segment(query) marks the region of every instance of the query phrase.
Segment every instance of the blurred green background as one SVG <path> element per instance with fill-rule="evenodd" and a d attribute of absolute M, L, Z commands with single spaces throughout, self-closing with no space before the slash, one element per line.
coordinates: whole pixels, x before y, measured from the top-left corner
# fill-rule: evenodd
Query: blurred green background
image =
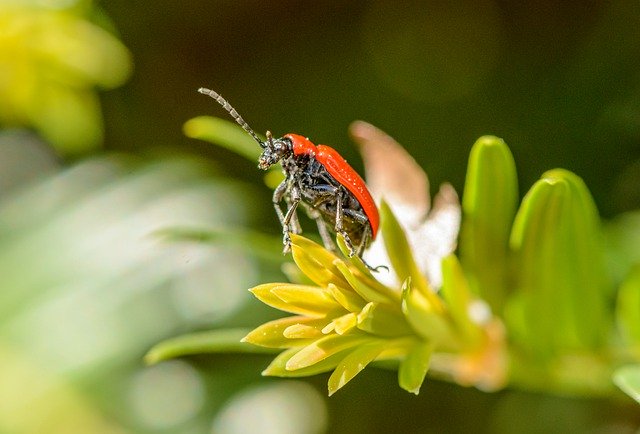
<path fill-rule="evenodd" d="M 549 1 L 515 2 L 480 0 L 440 2 L 349 1 L 173 1 L 0 1 L 0 120 L 4 128 L 0 140 L 0 433 L 239 433 L 464 432 L 515 433 L 559 432 L 632 433 L 640 424 L 640 413 L 629 398 L 607 399 L 557 396 L 510 390 L 489 394 L 429 379 L 417 398 L 397 388 L 395 373 L 369 369 L 335 396 L 326 399 L 325 376 L 297 382 L 260 378 L 269 356 L 201 356 L 145 368 L 141 357 L 156 341 L 188 331 L 226 326 L 254 326 L 275 315 L 250 297 L 245 289 L 264 281 L 284 280 L 276 264 L 247 255 L 244 250 L 206 244 L 161 242 L 152 232 L 170 226 L 248 227 L 277 235 L 278 227 L 260 171 L 237 155 L 182 136 L 182 123 L 201 114 L 225 115 L 215 103 L 195 91 L 204 85 L 225 95 L 256 131 L 297 132 L 337 148 L 359 170 L 362 166 L 347 136 L 347 124 L 358 118 L 375 124 L 404 144 L 429 174 L 433 186 L 448 180 L 461 192 L 469 149 L 477 137 L 492 133 L 505 139 L 515 155 L 522 193 L 548 168 L 565 167 L 585 179 L 605 219 L 640 207 L 640 3 L 636 1 Z M 50 33 L 17 25 L 40 11 L 68 13 L 113 32 L 129 50 L 134 66 L 129 80 L 119 88 L 92 97 L 91 87 L 111 88 L 126 80 L 127 53 L 86 30 L 51 21 L 45 29 L 67 29 Z M 24 94 L 33 95 L 23 117 L 18 117 L 13 100 Z M 55 64 L 49 43 L 62 59 L 79 58 Z M 25 79 L 40 70 L 38 86 Z M 78 67 L 96 54 L 92 69 Z M 10 15 L 22 3 L 34 8 Z M 78 40 L 90 45 L 77 51 Z"/>

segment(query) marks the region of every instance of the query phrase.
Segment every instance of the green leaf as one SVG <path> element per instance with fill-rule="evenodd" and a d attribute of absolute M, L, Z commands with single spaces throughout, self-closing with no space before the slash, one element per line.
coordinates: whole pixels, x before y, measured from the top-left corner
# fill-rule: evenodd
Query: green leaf
<path fill-rule="evenodd" d="M 330 397 L 332 395 L 350 381 L 381 353 L 386 343 L 385 341 L 380 341 L 364 345 L 355 349 L 339 362 L 329 379 L 328 384 L 328 391 Z"/>
<path fill-rule="evenodd" d="M 409 392 L 417 395 L 428 371 L 433 350 L 433 345 L 429 343 L 418 343 L 414 347 L 400 364 L 398 374 L 398 380 L 401 387 Z"/>
<path fill-rule="evenodd" d="M 406 321 L 402 313 L 398 309 L 386 304 L 369 302 L 358 315 L 358 327 L 359 329 L 375 335 L 387 337 L 394 337 L 412 335 L 416 334 Z"/>
<path fill-rule="evenodd" d="M 358 271 L 350 268 L 344 261 L 337 259 L 334 264 L 344 277 L 349 284 L 351 288 L 365 300 L 368 301 L 384 302 L 388 303 L 393 302 L 395 297 L 389 294 L 390 290 L 381 284 L 368 285 L 362 277 L 362 275 L 358 276 L 354 275 L 354 270 L 357 274 Z"/>
<path fill-rule="evenodd" d="M 145 362 L 149 364 L 154 364 L 166 360 L 182 356 L 206 353 L 245 353 L 270 354 L 274 352 L 273 350 L 259 347 L 246 343 L 241 342 L 242 338 L 250 331 L 247 329 L 223 329 L 211 331 L 194 333 L 168 339 L 153 346 L 145 356 Z"/>
<path fill-rule="evenodd" d="M 395 216 L 386 202 L 382 201 L 380 206 L 381 224 L 381 230 L 384 236 L 384 243 L 392 266 L 400 280 L 404 281 L 410 276 L 412 285 L 424 294 L 427 298 L 431 298 L 433 293 L 429 286 L 425 277 L 420 271 L 414 260 L 411 248 L 406 238 L 404 231 L 398 222 Z"/>
<path fill-rule="evenodd" d="M 613 382 L 628 395 L 633 398 L 636 402 L 640 403 L 640 365 L 627 365 L 616 370 L 613 376 Z"/>
<path fill-rule="evenodd" d="M 616 312 L 618 323 L 626 339 L 636 348 L 640 350 L 640 264 L 637 264 L 632 270 L 622 284 L 619 291 Z"/>
<path fill-rule="evenodd" d="M 568 171 L 557 169 L 544 174 L 526 195 L 516 217 L 511 238 L 511 246 L 516 255 L 518 301 L 521 305 L 528 331 L 525 335 L 523 344 L 533 348 L 541 354 L 549 355 L 556 351 L 595 349 L 602 346 L 610 333 L 610 319 L 607 312 L 611 288 L 605 271 L 598 214 L 589 192 L 580 178 Z"/>
<path fill-rule="evenodd" d="M 482 298 L 488 302 L 494 312 L 501 312 L 508 289 L 509 255 L 509 238 L 518 200 L 518 187 L 515 163 L 508 147 L 502 139 L 492 136 L 484 136 L 477 140 L 470 153 L 463 197 L 463 219 L 460 244 L 461 260 L 469 276 L 472 287 Z"/>
<path fill-rule="evenodd" d="M 288 259 L 282 253 L 282 244 L 280 238 L 258 232 L 245 229 L 231 228 L 206 228 L 184 227 L 174 227 L 159 230 L 154 232 L 153 235 L 170 242 L 179 242 L 186 241 L 213 244 L 220 246 L 239 248 L 261 259 L 271 262 L 282 263 Z"/>
<path fill-rule="evenodd" d="M 185 135 L 192 138 L 210 142 L 236 153 L 252 161 L 257 162 L 262 150 L 258 144 L 240 126 L 233 122 L 226 120 L 208 116 L 201 116 L 188 120 L 184 125 L 183 130 Z"/>
<path fill-rule="evenodd" d="M 376 280 L 367 266 L 364 262 L 359 256 L 355 255 L 349 257 L 349 250 L 347 246 L 343 234 L 337 234 L 336 239 L 337 245 L 340 251 L 344 256 L 345 258 L 349 258 L 349 261 L 362 275 L 371 280 Z"/>
<path fill-rule="evenodd" d="M 443 283 L 440 293 L 447 305 L 449 313 L 457 330 L 471 342 L 478 342 L 481 338 L 481 332 L 478 327 L 471 319 L 469 315 L 470 306 L 472 299 L 469 287 L 461 266 L 456 256 L 452 254 L 442 260 L 442 267 Z"/>
<path fill-rule="evenodd" d="M 608 268 L 611 269 L 616 281 L 620 282 L 626 277 L 633 266 L 640 263 L 640 211 L 635 211 L 622 214 L 609 221 L 604 228 L 608 259 Z"/>
<path fill-rule="evenodd" d="M 292 255 L 294 260 L 302 272 L 315 283 L 321 287 L 325 287 L 330 283 L 346 288 L 350 286 L 336 266 L 334 261 L 339 260 L 339 258 L 318 244 L 300 235 L 291 234 L 292 250 Z"/>
<path fill-rule="evenodd" d="M 412 281 L 408 277 L 403 284 L 402 289 L 402 310 L 406 317 L 409 323 L 417 333 L 425 339 L 432 341 L 445 346 L 455 346 L 455 342 L 452 338 L 451 332 L 448 321 L 441 313 L 436 313 L 431 304 L 421 292 L 412 287 Z"/>

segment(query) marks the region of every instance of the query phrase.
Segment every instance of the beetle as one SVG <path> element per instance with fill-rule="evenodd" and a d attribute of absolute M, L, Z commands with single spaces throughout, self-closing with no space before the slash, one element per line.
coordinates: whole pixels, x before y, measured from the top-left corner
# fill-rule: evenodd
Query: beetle
<path fill-rule="evenodd" d="M 336 150 L 326 145 L 316 145 L 307 138 L 297 134 L 289 133 L 280 138 L 274 139 L 270 131 L 266 132 L 266 140 L 261 140 L 227 100 L 214 91 L 206 88 L 201 88 L 197 91 L 216 100 L 231 116 L 259 145 L 263 150 L 259 158 L 258 167 L 264 171 L 280 161 L 285 177 L 274 191 L 272 200 L 275 211 L 283 229 L 283 254 L 289 252 L 291 248 L 290 232 L 298 234 L 302 232 L 296 212 L 299 204 L 305 208 L 309 217 L 315 220 L 324 245 L 329 249 L 336 251 L 330 232 L 343 235 L 350 257 L 356 255 L 361 258 L 364 250 L 377 235 L 379 224 L 379 214 L 375 203 L 363 180 L 358 174 Z M 283 199 L 287 202 L 287 208 L 284 213 L 280 205 Z"/>

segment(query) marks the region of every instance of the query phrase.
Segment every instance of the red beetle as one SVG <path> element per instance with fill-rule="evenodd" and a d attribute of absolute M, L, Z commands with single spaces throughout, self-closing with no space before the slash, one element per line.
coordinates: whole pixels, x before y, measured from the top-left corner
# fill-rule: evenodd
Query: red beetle
<path fill-rule="evenodd" d="M 326 247 L 334 251 L 336 249 L 329 231 L 341 234 L 344 238 L 350 254 L 361 256 L 363 251 L 376 236 L 379 224 L 379 215 L 376 205 L 363 180 L 351 166 L 333 148 L 323 145 L 314 145 L 308 138 L 295 134 L 288 134 L 278 139 L 274 139 L 270 132 L 266 132 L 267 140 L 262 141 L 229 103 L 217 93 L 209 89 L 200 88 L 199 92 L 214 98 L 254 140 L 263 148 L 258 167 L 265 170 L 280 161 L 286 178 L 275 190 L 273 196 L 274 207 L 283 229 L 284 253 L 290 250 L 290 231 L 297 234 L 302 232 L 296 213 L 297 206 L 302 204 L 318 226 L 319 232 Z M 284 199 L 289 204 L 285 214 L 282 210 L 280 202 Z"/>

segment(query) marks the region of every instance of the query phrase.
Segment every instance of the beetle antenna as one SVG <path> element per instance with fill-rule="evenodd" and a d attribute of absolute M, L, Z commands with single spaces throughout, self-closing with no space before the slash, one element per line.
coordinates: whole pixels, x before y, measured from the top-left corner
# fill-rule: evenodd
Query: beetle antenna
<path fill-rule="evenodd" d="M 247 133 L 251 135 L 256 142 L 263 148 L 265 147 L 265 143 L 259 139 L 259 138 L 256 134 L 247 123 L 239 114 L 229 103 L 229 102 L 216 92 L 210 89 L 204 88 L 199 88 L 198 92 L 209 96 L 218 102 L 231 116 Z"/>

